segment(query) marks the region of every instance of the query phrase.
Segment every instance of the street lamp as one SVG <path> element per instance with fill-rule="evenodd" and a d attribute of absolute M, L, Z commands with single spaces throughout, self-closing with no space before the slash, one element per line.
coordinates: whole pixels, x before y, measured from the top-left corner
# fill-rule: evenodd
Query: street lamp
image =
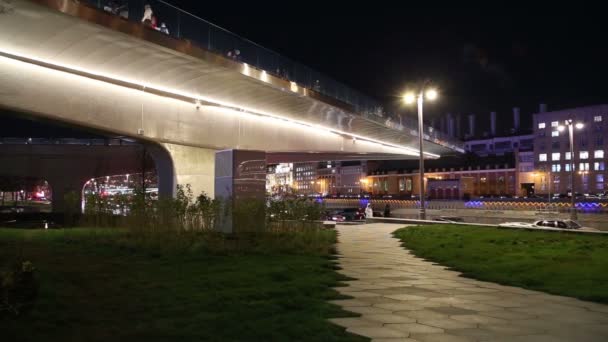
<path fill-rule="evenodd" d="M 575 207 L 574 174 L 575 165 L 574 160 L 574 126 L 578 129 L 582 129 L 585 125 L 582 123 L 574 123 L 572 119 L 567 119 L 569 120 L 565 120 L 564 125 L 558 126 L 558 131 L 563 132 L 567 125 L 569 132 L 570 154 L 571 167 L 570 168 L 571 197 L 570 219 L 577 220 L 577 215 Z"/>
<path fill-rule="evenodd" d="M 425 202 L 424 172 L 423 138 L 424 137 L 423 120 L 423 104 L 425 99 L 432 101 L 438 97 L 438 93 L 436 89 L 427 87 L 428 82 L 425 82 L 419 90 L 417 94 L 413 92 L 408 92 L 403 95 L 403 101 L 407 104 L 413 104 L 417 99 L 418 117 L 419 152 L 419 167 L 420 189 L 420 210 L 419 217 L 422 221 L 426 219 Z"/>

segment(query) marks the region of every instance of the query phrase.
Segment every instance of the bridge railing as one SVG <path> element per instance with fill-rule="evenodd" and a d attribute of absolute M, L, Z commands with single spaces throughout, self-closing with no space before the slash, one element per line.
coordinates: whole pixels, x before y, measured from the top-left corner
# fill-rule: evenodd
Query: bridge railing
<path fill-rule="evenodd" d="M 368 119 L 395 129 L 410 132 L 417 136 L 417 121 L 413 119 L 402 117 L 386 111 L 380 102 L 313 69 L 218 26 L 161 0 L 85 0 L 87 4 L 104 11 L 109 12 L 130 21 L 140 22 L 175 38 L 187 40 L 196 45 L 209 51 L 228 57 L 229 52 L 234 59 L 267 72 L 273 75 L 296 83 L 301 86 L 348 104 L 354 108 L 355 113 Z M 463 144 L 445 134 L 427 127 L 425 131 L 425 139 L 456 149 L 463 149 Z M 142 22 L 146 5 L 149 5 L 156 20 L 155 24 Z M 236 49 L 240 53 L 235 57 Z"/>

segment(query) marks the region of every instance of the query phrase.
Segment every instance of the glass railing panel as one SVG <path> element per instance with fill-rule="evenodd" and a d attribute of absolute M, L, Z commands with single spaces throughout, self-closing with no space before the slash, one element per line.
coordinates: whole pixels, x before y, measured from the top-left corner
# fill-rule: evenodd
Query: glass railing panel
<path fill-rule="evenodd" d="M 181 12 L 179 15 L 179 38 L 188 40 L 200 47 L 210 50 L 211 45 L 210 42 L 210 25 L 204 22 L 202 22 L 198 19 L 186 13 Z"/>
<path fill-rule="evenodd" d="M 296 63 L 294 67 L 294 74 L 293 81 L 300 85 L 301 86 L 308 88 L 312 88 L 312 84 L 310 76 L 309 68 L 299 63 Z"/>

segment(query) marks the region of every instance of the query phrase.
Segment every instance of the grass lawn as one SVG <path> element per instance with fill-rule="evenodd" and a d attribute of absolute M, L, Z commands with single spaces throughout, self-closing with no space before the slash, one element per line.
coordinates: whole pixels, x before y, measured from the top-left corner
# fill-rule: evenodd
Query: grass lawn
<path fill-rule="evenodd" d="M 405 228 L 397 230 L 394 235 L 402 241 L 404 246 L 413 251 L 416 255 L 452 268 L 459 271 L 472 278 L 531 289 L 593 301 L 608 303 L 608 236 L 590 235 L 583 235 L 568 233 L 541 232 L 468 226 L 435 225 Z"/>
<path fill-rule="evenodd" d="M 255 249 L 236 252 L 209 251 L 194 244 L 190 251 L 176 253 L 125 243 L 126 230 L 87 230 L 83 229 L 35 231 L 0 229 L 0 268 L 18 254 L 34 264 L 41 291 L 35 307 L 30 313 L 15 319 L 0 319 L 0 341 L 279 341 L 369 341 L 364 338 L 345 333 L 343 329 L 327 322 L 325 318 L 351 316 L 326 300 L 340 297 L 331 287 L 343 279 L 334 271 L 329 251 L 335 239 L 335 231 L 323 231 L 323 241 L 327 241 L 325 248 L 317 253 L 304 253 L 300 251 L 264 252 L 264 242 Z"/>

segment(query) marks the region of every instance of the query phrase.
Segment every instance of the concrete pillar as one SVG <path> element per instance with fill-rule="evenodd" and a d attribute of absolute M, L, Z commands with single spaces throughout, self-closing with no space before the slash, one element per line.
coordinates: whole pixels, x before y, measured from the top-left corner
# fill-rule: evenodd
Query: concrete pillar
<path fill-rule="evenodd" d="M 474 137 L 475 135 L 475 115 L 473 114 L 469 114 L 468 117 L 469 130 L 468 134 L 470 137 Z"/>
<path fill-rule="evenodd" d="M 457 114 L 455 118 L 455 132 L 456 138 L 460 139 L 462 138 L 461 125 L 461 115 L 459 114 Z"/>
<path fill-rule="evenodd" d="M 513 123 L 514 127 L 513 127 L 515 132 L 518 132 L 520 128 L 520 109 L 517 107 L 513 107 Z"/>
<path fill-rule="evenodd" d="M 210 197 L 215 197 L 214 185 L 215 173 L 215 156 L 216 150 L 188 146 L 163 143 L 163 147 L 167 150 L 170 161 L 165 157 L 157 158 L 163 154 L 158 151 L 150 151 L 154 159 L 158 169 L 159 175 L 159 195 L 164 194 L 175 194 L 176 185 L 185 185 L 189 184 L 195 197 L 204 192 Z M 172 166 L 172 174 L 168 172 Z"/>
<path fill-rule="evenodd" d="M 238 231 L 256 231 L 264 229 L 265 211 L 266 160 L 266 153 L 259 151 L 231 150 L 225 150 L 215 153 L 215 198 L 221 201 L 223 208 L 218 227 L 221 232 L 230 233 Z"/>
<path fill-rule="evenodd" d="M 454 119 L 452 113 L 448 113 L 447 116 L 447 132 L 450 137 L 454 137 L 455 134 L 454 129 Z"/>
<path fill-rule="evenodd" d="M 46 178 L 51 188 L 52 194 L 52 212 L 71 212 L 75 214 L 82 212 L 82 191 L 85 184 L 90 178 L 85 177 L 83 174 L 70 174 L 49 174 Z M 71 192 L 74 192 L 74 203 L 68 204 L 66 200 L 66 195 Z"/>
<path fill-rule="evenodd" d="M 497 113 L 495 112 L 491 112 L 490 115 L 491 131 L 491 135 L 492 137 L 496 136 L 496 125 Z"/>

